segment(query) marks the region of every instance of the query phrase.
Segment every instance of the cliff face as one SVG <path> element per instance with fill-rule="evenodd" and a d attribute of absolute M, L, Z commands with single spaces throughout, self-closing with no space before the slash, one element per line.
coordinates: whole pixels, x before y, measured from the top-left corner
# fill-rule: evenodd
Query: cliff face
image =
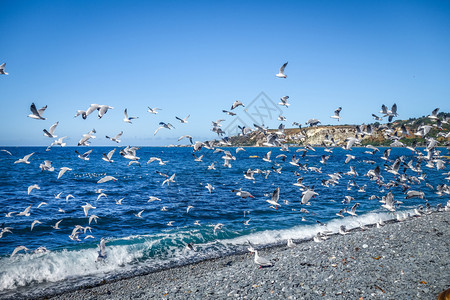
<path fill-rule="evenodd" d="M 295 144 L 305 145 L 309 144 L 315 146 L 321 145 L 328 135 L 328 139 L 334 138 L 335 143 L 342 143 L 349 137 L 355 137 L 356 133 L 356 126 L 346 125 L 339 125 L 337 126 L 320 126 L 304 128 L 300 129 L 296 128 L 285 129 L 285 138 L 288 143 Z M 258 132 L 253 132 L 247 136 L 233 137 L 231 139 L 232 143 L 236 145 L 244 145 L 251 146 L 249 145 L 262 146 L 266 140 L 263 134 Z M 380 138 L 380 133 L 373 133 L 372 137 L 366 136 L 362 139 L 376 139 Z M 277 130 L 268 130 L 269 134 Z"/>

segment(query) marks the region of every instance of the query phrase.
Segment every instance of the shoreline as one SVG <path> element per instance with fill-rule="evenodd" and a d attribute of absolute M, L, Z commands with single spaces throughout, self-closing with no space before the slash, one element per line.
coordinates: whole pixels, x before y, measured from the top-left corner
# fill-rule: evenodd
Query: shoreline
<path fill-rule="evenodd" d="M 213 299 L 235 298 L 244 299 L 248 298 L 325 299 L 353 299 L 361 297 L 365 299 L 435 299 L 440 292 L 450 288 L 450 211 L 410 218 L 402 222 L 393 221 L 380 228 L 373 226 L 364 230 L 354 229 L 345 235 L 334 235 L 319 244 L 311 240 L 302 240 L 293 248 L 288 248 L 284 245 L 274 245 L 263 248 L 256 247 L 260 255 L 272 261 L 275 266 L 261 269 L 253 262 L 253 253 L 240 253 L 162 270 L 130 278 L 114 280 L 98 285 L 57 294 L 48 293 L 31 296 L 37 299 L 118 299 L 131 298 L 135 299 L 162 298 L 168 299 L 207 298 Z M 14 294 L 15 299 L 24 295 Z"/>

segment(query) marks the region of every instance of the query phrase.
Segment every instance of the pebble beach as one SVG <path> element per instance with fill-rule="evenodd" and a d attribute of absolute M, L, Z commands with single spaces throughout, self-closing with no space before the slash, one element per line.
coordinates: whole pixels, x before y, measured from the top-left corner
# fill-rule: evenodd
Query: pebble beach
<path fill-rule="evenodd" d="M 450 287 L 450 211 L 409 218 L 403 222 L 393 221 L 380 228 L 373 226 L 366 229 L 354 229 L 345 235 L 337 234 L 330 236 L 328 240 L 318 243 L 311 240 L 295 241 L 296 245 L 293 249 L 282 245 L 257 250 L 258 254 L 274 262 L 272 267 L 259 268 L 254 262 L 252 253 L 244 253 L 201 262 L 196 264 L 163 270 L 145 275 L 106 283 L 98 286 L 75 290 L 58 295 L 36 295 L 37 298 L 68 299 L 226 299 L 234 298 L 241 299 L 436 299 L 437 295 Z"/>

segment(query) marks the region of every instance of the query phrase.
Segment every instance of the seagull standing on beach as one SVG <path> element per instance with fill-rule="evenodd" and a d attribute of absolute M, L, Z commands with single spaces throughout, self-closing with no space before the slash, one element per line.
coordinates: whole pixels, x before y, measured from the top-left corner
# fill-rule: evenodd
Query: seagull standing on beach
<path fill-rule="evenodd" d="M 285 63 L 284 63 L 280 69 L 279 73 L 275 75 L 276 77 L 281 78 L 287 78 L 287 77 L 284 73 L 286 65 L 287 67 L 288 62 L 287 62 Z"/>
<path fill-rule="evenodd" d="M 264 267 L 268 267 L 273 266 L 272 262 L 271 262 L 267 259 L 258 255 L 258 251 L 255 249 L 250 249 L 253 251 L 250 251 L 255 253 L 254 261 L 258 266 L 259 264 L 260 268 Z"/>

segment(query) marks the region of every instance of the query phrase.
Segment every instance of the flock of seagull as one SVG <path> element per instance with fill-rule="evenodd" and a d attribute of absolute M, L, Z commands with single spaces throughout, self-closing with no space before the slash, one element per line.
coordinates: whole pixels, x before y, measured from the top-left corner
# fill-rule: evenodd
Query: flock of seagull
<path fill-rule="evenodd" d="M 438 147 L 437 136 L 441 136 L 446 139 L 450 137 L 450 132 L 445 132 L 442 126 L 450 121 L 438 116 L 439 107 L 435 109 L 428 117 L 434 124 L 420 126 L 416 132 L 412 133 L 403 125 L 398 133 L 390 124 L 394 118 L 398 116 L 396 103 L 389 109 L 383 104 L 380 112 L 383 116 L 371 115 L 377 121 L 382 121 L 384 117 L 388 117 L 388 123 L 377 128 L 371 125 L 363 126 L 355 126 L 357 134 L 342 141 L 335 141 L 334 137 L 327 135 L 321 144 L 329 155 L 321 155 L 320 165 L 326 165 L 336 146 L 351 151 L 353 146 L 360 145 L 364 136 L 371 136 L 377 131 L 392 141 L 392 146 L 385 150 L 380 158 L 385 162 L 381 168 L 379 165 L 360 176 L 354 166 L 350 166 L 348 172 L 343 171 L 327 174 L 328 178 L 321 181 L 321 185 L 328 187 L 336 186 L 344 176 L 354 177 L 365 176 L 378 186 L 382 197 L 373 194 L 368 200 L 379 200 L 381 207 L 394 214 L 403 201 L 395 198 L 390 189 L 394 187 L 402 188 L 406 199 L 415 198 L 425 199 L 424 204 L 415 209 L 414 214 L 418 216 L 431 212 L 431 208 L 426 201 L 425 193 L 411 186 L 423 184 L 431 191 L 439 196 L 450 195 L 450 187 L 443 183 L 434 186 L 427 182 L 426 173 L 422 168 L 423 163 L 427 168 L 444 170 L 446 163 Z M 285 163 L 295 167 L 293 185 L 301 189 L 300 202 L 304 206 L 310 205 L 313 198 L 319 195 L 312 186 L 304 186 L 301 172 L 312 172 L 322 173 L 321 167 L 311 166 L 301 162 L 307 152 L 315 152 L 314 146 L 308 145 L 296 150 L 292 156 L 288 159 L 289 147 L 284 130 L 285 126 L 282 122 L 277 130 L 270 130 L 263 125 L 254 124 L 254 128 L 240 127 L 243 137 L 250 134 L 259 135 L 264 141 L 263 145 L 269 147 L 279 147 L 283 153 L 273 158 L 271 150 L 261 159 L 272 167 L 264 170 L 250 168 L 242 174 L 245 180 L 255 181 L 255 175 L 262 175 L 266 180 L 271 173 L 280 174 Z M 231 168 L 236 158 L 232 151 L 219 148 L 233 146 L 222 127 L 223 118 L 212 122 L 212 130 L 219 137 L 215 140 L 194 142 L 191 135 L 183 135 L 178 140 L 188 139 L 193 148 L 193 161 L 201 162 L 204 156 L 196 154 L 203 148 L 212 150 L 216 153 L 222 153 L 223 167 Z M 405 147 L 399 139 L 410 134 L 427 139 L 427 144 L 422 153 L 414 146 L 408 146 L 415 158 L 408 161 L 402 156 L 394 160 L 390 158 L 391 147 Z M 69 236 L 72 241 L 81 241 L 80 235 L 84 234 L 86 238 L 94 238 L 86 232 L 91 233 L 91 222 L 97 223 L 98 216 L 91 213 L 97 208 L 88 202 L 81 207 L 88 224 L 87 226 L 76 225 Z M 75 117 L 81 116 L 83 120 L 95 112 L 100 120 L 114 107 L 107 105 L 92 104 L 85 110 L 77 110 Z M 47 129 L 43 129 L 43 135 L 54 140 L 47 148 L 47 152 L 54 146 L 66 147 L 65 137 L 58 138 L 56 131 L 59 121 Z M 139 148 L 128 146 L 119 150 L 120 155 L 129 161 L 129 165 L 140 164 Z M 336 215 L 343 218 L 345 214 L 356 216 L 360 203 L 354 203 L 355 199 L 346 195 L 342 202 L 350 207 L 339 210 Z M 281 187 L 277 187 L 272 193 L 268 193 L 266 202 L 276 211 L 283 205 L 289 205 L 288 201 L 280 202 Z M 45 120 L 44 113 L 48 105 L 38 109 L 33 102 L 28 117 L 38 120 Z M 255 263 L 261 266 L 271 266 L 272 262 L 258 255 L 256 248 L 250 243 L 249 251 L 255 253 Z M 96 133 L 95 128 L 82 136 L 77 146 L 89 146 Z M 238 107 L 245 107 L 244 103 L 236 99 L 229 110 L 222 110 L 226 115 L 235 116 Z M 20 212 L 5 212 L 6 219 L 15 216 L 30 216 L 32 205 Z M 102 238 L 99 245 L 98 260 L 107 258 L 106 240 Z M 155 171 L 164 178 L 162 186 L 175 183 L 175 172 L 171 175 Z M 240 189 L 232 189 L 235 195 L 244 199 L 254 198 L 251 192 Z M 356 188 L 363 194 L 367 185 L 358 186 L 353 178 L 347 185 L 347 191 Z M 161 122 L 154 132 L 154 136 L 161 130 L 170 130 L 175 128 L 171 123 Z M 114 163 L 115 148 L 107 153 L 103 153 L 102 159 L 109 163 Z M 34 152 L 17 159 L 13 164 L 29 164 Z M 55 171 L 51 161 L 46 160 L 38 166 L 44 171 Z M 314 237 L 314 241 L 319 242 L 325 240 L 330 232 L 322 230 Z M 78 158 L 85 161 L 90 159 L 92 149 L 83 153 L 75 151 Z M 368 144 L 366 153 L 376 157 L 380 149 Z M 275 76 L 282 79 L 286 79 L 285 69 L 288 63 L 286 61 Z M 160 157 L 150 157 L 146 164 L 156 162 L 160 165 L 168 164 Z M 130 116 L 125 108 L 123 122 L 130 123 L 139 117 Z M 291 105 L 288 101 L 289 96 L 282 96 L 278 104 L 287 108 Z M 104 136 L 115 143 L 120 143 L 123 130 L 113 137 Z M 98 180 L 98 184 L 117 180 L 117 178 L 107 175 Z M 32 251 L 24 246 L 18 246 L 12 251 L 11 258 L 20 251 Z M 342 107 L 338 107 L 330 117 L 339 121 Z M 60 167 L 57 179 L 73 169 L 68 167 Z M 12 234 L 12 228 L 3 226 L 0 230 L 0 238 L 7 233 Z M 322 122 L 313 118 L 304 123 L 309 126 L 316 126 Z M 28 187 L 28 195 L 41 188 L 35 184 Z M 345 166 L 357 157 L 349 153 L 344 162 Z M 438 205 L 437 210 L 450 210 L 450 201 L 445 205 Z M 219 223 L 213 226 L 214 234 L 223 228 L 224 224 Z M 394 179 L 388 181 L 383 176 L 383 171 L 394 175 Z M 183 118 L 176 116 L 180 124 L 188 123 L 189 115 Z M 157 114 L 162 109 L 148 107 L 148 113 Z M 204 186 L 211 194 L 215 188 L 208 182 Z M 106 196 L 102 189 L 97 189 L 98 199 Z M 0 67 L 0 74 L 7 75 L 4 62 Z M 433 137 L 429 134 L 433 128 L 438 128 L 438 135 Z M 30 231 L 42 222 L 34 220 L 30 227 Z M 162 201 L 158 197 L 151 196 L 147 202 Z M 215 160 L 208 166 L 208 170 L 216 170 Z M 295 247 L 293 240 L 288 238 L 287 247 Z M 60 229 L 61 220 L 51 227 L 56 230 Z M 133 215 L 137 218 L 142 218 L 143 209 Z M 342 225 L 338 233 L 347 234 L 346 228 Z M 39 247 L 35 252 L 43 252 L 48 251 L 45 247 Z M 372 166 L 377 163 L 373 160 L 362 161 Z M 306 136 L 300 131 L 296 136 L 300 140 Z M 195 246 L 190 242 L 186 247 L 195 251 Z M 237 147 L 235 154 L 246 150 L 242 147 Z M 409 216 L 397 214 L 399 221 Z M 446 180 L 450 180 L 450 173 L 443 174 Z M 189 205 L 186 210 L 186 214 L 195 207 Z M 293 122 L 293 126 L 303 127 L 299 122 Z M 376 226 L 383 226 L 384 222 L 380 219 Z M 175 221 L 169 221 L 166 226 L 173 226 Z M 301 213 L 310 213 L 303 206 Z M 114 202 L 120 206 L 123 198 Z M 249 226 L 250 218 L 242 223 Z M 3 149 L 2 152 L 12 155 L 8 150 Z M 286 121 L 285 117 L 280 116 L 278 120 Z M 48 204 L 42 201 L 37 207 Z M 66 199 L 74 198 L 69 194 Z M 198 220 L 193 224 L 201 225 Z M 54 197 L 59 198 L 61 193 Z M 407 174 L 408 169 L 412 174 Z"/>

